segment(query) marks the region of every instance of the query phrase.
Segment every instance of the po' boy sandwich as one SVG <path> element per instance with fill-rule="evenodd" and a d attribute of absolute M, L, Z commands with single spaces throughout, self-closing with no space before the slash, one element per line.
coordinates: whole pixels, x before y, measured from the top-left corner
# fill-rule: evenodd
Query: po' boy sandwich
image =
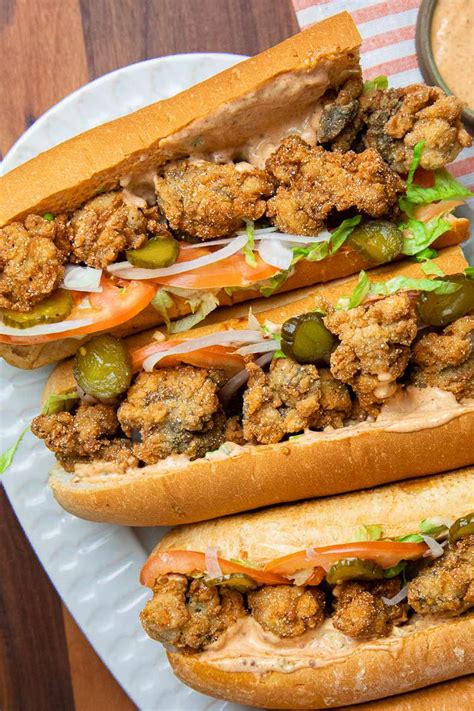
<path fill-rule="evenodd" d="M 261 708 L 315 709 L 341 707 L 386 697 L 474 673 L 474 469 L 467 469 L 435 477 L 332 498 L 276 508 L 175 529 L 164 537 L 142 569 L 141 582 L 154 591 L 140 616 L 147 634 L 166 645 L 173 670 L 184 683 L 205 694 Z"/>
<path fill-rule="evenodd" d="M 38 156 L 0 179 L 0 355 L 15 366 L 33 368 L 68 357 L 94 333 L 111 331 L 122 336 L 183 316 L 171 330 L 186 330 L 218 306 L 338 278 L 407 255 L 426 253 L 427 248 L 455 245 L 467 237 L 467 220 L 454 218 L 451 211 L 470 193 L 443 169 L 471 141 L 460 122 L 462 103 L 437 89 L 418 85 L 396 90 L 362 83 L 358 51 L 360 37 L 348 13 L 342 13 L 185 92 L 87 132 Z"/>
<path fill-rule="evenodd" d="M 215 315 L 215 323 L 166 339 L 162 332 L 134 337 L 128 344 L 111 336 L 100 336 L 81 347 L 74 359 L 56 366 L 44 390 L 44 412 L 33 420 L 32 431 L 55 453 L 58 463 L 49 479 L 58 502 L 72 513 L 88 519 L 132 525 L 174 524 L 196 521 L 281 502 L 348 491 L 415 476 L 440 472 L 474 463 L 472 436 L 474 425 L 474 282 L 459 247 L 452 247 L 424 266 L 438 275 L 428 279 L 418 264 L 402 263 L 343 280 L 276 297 L 270 302 L 255 302 L 255 311 L 239 306 Z"/>

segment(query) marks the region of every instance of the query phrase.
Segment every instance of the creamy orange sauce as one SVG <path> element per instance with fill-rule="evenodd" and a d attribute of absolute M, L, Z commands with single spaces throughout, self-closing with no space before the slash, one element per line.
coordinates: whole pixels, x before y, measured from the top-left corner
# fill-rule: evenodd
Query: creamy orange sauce
<path fill-rule="evenodd" d="M 474 109 L 474 0 L 437 0 L 431 27 L 431 40 L 433 55 L 438 69 L 442 77 L 452 92 L 469 106 L 469 108 Z"/>
<path fill-rule="evenodd" d="M 419 388 L 409 386 L 389 399 L 382 409 L 376 420 L 349 425 L 339 429 L 328 428 L 323 431 L 307 431 L 289 444 L 294 447 L 313 442 L 344 439 L 373 431 L 397 432 L 402 433 L 437 428 L 462 415 L 474 412 L 474 399 L 467 399 L 459 403 L 452 393 L 435 388 Z M 114 463 L 93 462 L 75 465 L 74 484 L 85 480 L 89 483 L 102 483 L 123 477 L 124 472 L 118 473 Z M 193 465 L 185 455 L 172 455 L 158 463 L 144 468 L 129 468 L 125 473 L 127 477 L 136 476 L 155 476 L 173 469 L 179 470 Z M 217 450 L 206 455 L 206 460 L 219 461 L 238 456 L 253 445 L 239 445 L 231 442 L 227 442 Z M 258 445 L 259 448 L 266 447 L 268 451 L 284 447 L 288 448 L 289 442 L 283 442 L 271 445 Z M 382 386 L 391 385 L 391 383 L 382 383 Z M 197 465 L 203 460 L 196 460 Z"/>
<path fill-rule="evenodd" d="M 234 672 L 250 671 L 260 673 L 276 671 L 289 673 L 305 667 L 318 668 L 344 660 L 353 652 L 366 650 L 395 652 L 401 645 L 403 639 L 422 630 L 448 623 L 451 621 L 414 615 L 407 624 L 394 628 L 391 634 L 384 638 L 365 641 L 352 639 L 334 628 L 331 619 L 326 619 L 320 627 L 294 639 L 282 639 L 264 630 L 254 618 L 250 615 L 236 622 L 224 635 L 199 655 L 200 661 L 214 665 L 225 671 Z"/>

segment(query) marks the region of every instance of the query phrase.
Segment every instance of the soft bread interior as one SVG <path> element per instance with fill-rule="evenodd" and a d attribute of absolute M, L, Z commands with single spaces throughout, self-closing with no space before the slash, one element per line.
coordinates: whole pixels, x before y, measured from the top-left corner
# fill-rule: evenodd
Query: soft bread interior
<path fill-rule="evenodd" d="M 357 539 L 361 526 L 379 524 L 382 528 L 384 537 L 395 537 L 418 531 L 421 520 L 439 517 L 454 520 L 474 510 L 474 468 L 469 468 L 433 477 L 413 480 L 353 493 L 271 508 L 253 513 L 246 513 L 192 525 L 178 527 L 169 532 L 161 541 L 155 550 L 179 549 L 205 551 L 207 547 L 217 546 L 223 558 L 239 558 L 244 550 L 250 560 L 263 561 L 310 547 L 350 542 Z"/>
<path fill-rule="evenodd" d="M 317 108 L 319 99 L 330 86 L 339 87 L 350 75 L 360 73 L 358 51 L 360 36 L 350 16 L 345 11 L 311 27 L 278 45 L 176 96 L 154 104 L 134 113 L 86 132 L 42 154 L 0 179 L 0 226 L 33 212 L 60 212 L 75 208 L 101 190 L 115 188 L 122 179 L 142 177 L 167 160 L 192 153 L 207 154 L 230 149 L 230 153 L 257 162 L 256 153 L 258 144 L 265 140 L 278 140 L 291 130 L 315 131 L 310 119 Z"/>

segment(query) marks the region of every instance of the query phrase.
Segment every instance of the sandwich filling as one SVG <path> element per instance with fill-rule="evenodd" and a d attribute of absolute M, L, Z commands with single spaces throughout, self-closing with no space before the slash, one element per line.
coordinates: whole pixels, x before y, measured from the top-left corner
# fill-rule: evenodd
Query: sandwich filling
<path fill-rule="evenodd" d="M 272 668 L 287 672 L 303 666 L 319 666 L 371 642 L 392 644 L 414 632 L 466 614 L 474 605 L 474 514 L 468 514 L 447 527 L 450 522 L 434 519 L 421 522 L 420 531 L 394 540 L 384 539 L 381 525 L 363 527 L 362 534 L 371 539 L 347 544 L 306 549 L 272 561 L 225 560 L 218 557 L 215 548 L 202 553 L 170 550 L 153 552 L 142 571 L 141 582 L 154 590 L 141 615 L 141 621 L 148 635 L 182 654 L 200 654 L 200 659 L 218 664 L 229 670 L 265 671 Z"/>
<path fill-rule="evenodd" d="M 302 260 L 319 261 L 332 258 L 341 249 L 355 260 L 356 265 L 374 266 L 402 256 L 420 253 L 450 229 L 449 213 L 470 193 L 443 169 L 471 140 L 459 121 L 463 105 L 454 97 L 445 96 L 439 89 L 417 85 L 402 89 L 364 87 L 359 73 L 351 73 L 319 98 L 310 122 L 313 130 L 285 132 L 274 142 L 258 137 L 267 146 L 264 157 L 241 146 L 230 152 L 208 154 L 196 152 L 167 162 L 141 178 L 124 178 L 120 187 L 100 192 L 77 209 L 66 214 L 28 215 L 24 220 L 0 228 L 0 342 L 32 344 L 108 330 L 126 322 L 151 305 L 166 319 L 176 316 L 176 299 L 184 299 L 195 313 L 194 324 L 218 305 L 217 292 L 249 289 L 267 296 L 282 288 Z"/>
<path fill-rule="evenodd" d="M 337 307 L 315 295 L 313 311 L 290 318 L 282 324 L 261 323 L 250 313 L 248 327 L 223 330 L 195 339 L 155 341 L 130 354 L 125 343 L 111 336 L 98 336 L 79 350 L 73 367 L 78 390 L 50 397 L 42 413 L 32 422 L 32 430 L 56 455 L 63 468 L 80 476 L 95 475 L 98 471 L 139 472 L 144 465 L 171 464 L 177 456 L 186 460 L 236 455 L 245 447 L 291 443 L 303 437 L 335 437 L 370 426 L 404 431 L 437 425 L 472 409 L 474 394 L 474 282 L 468 275 L 461 274 L 432 279 L 406 279 L 378 284 L 361 278 L 352 296 Z M 93 461 L 95 467 L 81 467 Z"/>

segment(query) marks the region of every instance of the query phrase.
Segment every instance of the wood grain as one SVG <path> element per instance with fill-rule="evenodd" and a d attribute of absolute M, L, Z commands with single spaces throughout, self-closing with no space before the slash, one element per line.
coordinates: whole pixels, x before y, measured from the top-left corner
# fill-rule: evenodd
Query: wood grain
<path fill-rule="evenodd" d="M 30 546 L 7 500 L 4 491 L 0 487 L 0 569 L 1 573 L 0 592 L 0 708 L 4 711 L 33 711 L 59 711 L 73 708 L 73 696 L 65 635 L 59 599 Z"/>

